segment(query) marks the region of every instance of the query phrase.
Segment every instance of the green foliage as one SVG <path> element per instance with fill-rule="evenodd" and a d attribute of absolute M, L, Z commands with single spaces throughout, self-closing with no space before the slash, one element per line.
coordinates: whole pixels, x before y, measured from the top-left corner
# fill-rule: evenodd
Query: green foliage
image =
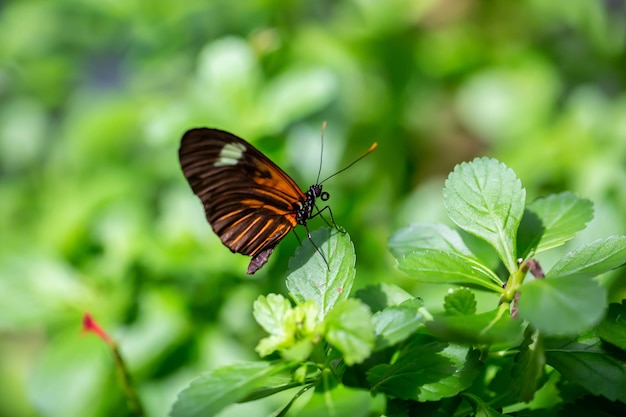
<path fill-rule="evenodd" d="M 522 226 L 519 233 L 518 250 L 519 254 L 527 256 L 531 248 L 536 253 L 559 246 L 573 238 L 576 233 L 584 229 L 586 225 L 593 217 L 593 207 L 590 201 L 576 197 L 573 193 L 565 192 L 538 199 L 527 205 L 522 222 Z"/>
<path fill-rule="evenodd" d="M 597 333 L 600 338 L 618 347 L 623 350 L 626 350 L 626 300 L 620 304 L 612 303 L 609 306 L 606 316 L 597 328 Z"/>
<path fill-rule="evenodd" d="M 347 234 L 324 229 L 313 234 L 313 243 L 306 241 L 292 260 L 287 286 L 295 306 L 281 295 L 260 296 L 254 304 L 254 317 L 269 335 L 256 346 L 262 357 L 278 351 L 275 361 L 223 367 L 200 378 L 183 391 L 173 409 L 173 416 L 198 415 L 198 410 L 216 412 L 230 403 L 273 394 L 299 386 L 300 390 L 287 402 L 278 415 L 345 415 L 350 411 L 363 416 L 383 414 L 406 416 L 416 412 L 450 415 L 511 416 L 505 409 L 539 410 L 547 415 L 568 404 L 569 399 L 554 399 L 543 403 L 539 391 L 550 382 L 561 389 L 573 383 L 590 397 L 626 403 L 626 363 L 623 358 L 624 323 L 621 318 L 625 304 L 612 304 L 607 315 L 607 292 L 594 278 L 626 263 L 626 236 L 611 236 L 571 250 L 544 275 L 535 254 L 564 244 L 591 219 L 591 204 L 568 193 L 555 195 L 525 207 L 525 192 L 513 171 L 498 161 L 482 158 L 461 165 L 450 174 L 444 190 L 449 214 L 459 227 L 494 246 L 504 268 L 493 268 L 465 245 L 460 233 L 442 225 L 412 225 L 390 237 L 390 249 L 402 270 L 419 281 L 473 285 L 477 290 L 462 286 L 451 289 L 442 301 L 442 312 L 429 312 L 420 298 L 410 298 L 388 284 L 359 291 L 354 299 L 344 289 L 352 287 L 355 280 L 354 249 Z M 479 314 L 476 290 L 493 292 L 501 297 L 497 307 Z M 515 259 L 517 235 L 525 236 L 526 258 Z M 522 213 L 534 218 L 533 222 L 522 221 Z M 608 350 L 600 338 L 616 346 Z M 550 366 L 557 377 L 551 379 Z M 536 279 L 526 280 L 528 272 Z M 280 371 L 283 379 L 273 378 Z"/>
<path fill-rule="evenodd" d="M 343 368 L 363 362 L 373 352 L 375 322 L 367 305 L 355 298 L 348 298 L 348 293 L 337 289 L 351 288 L 354 280 L 354 249 L 347 234 L 324 229 L 312 234 L 314 245 L 307 240 L 291 261 L 289 265 L 300 265 L 300 269 L 291 271 L 287 284 L 296 305 L 292 307 L 289 300 L 278 294 L 261 295 L 254 303 L 253 313 L 256 320 L 270 335 L 259 342 L 256 349 L 261 356 L 267 356 L 278 350 L 283 365 L 263 366 L 256 367 L 255 363 L 225 367 L 200 378 L 182 392 L 171 414 L 175 416 L 214 414 L 228 404 L 250 397 L 258 398 L 262 395 L 276 392 L 293 387 L 293 383 L 304 382 L 314 393 L 306 409 L 300 412 L 306 414 L 328 408 L 323 414 L 339 416 L 355 404 L 370 404 L 363 411 L 364 415 L 381 407 L 380 399 L 370 401 L 370 394 L 366 391 L 344 387 L 338 379 L 334 363 L 340 360 Z M 292 370 L 294 377 L 286 383 L 281 380 L 279 385 L 270 385 L 271 377 L 283 370 Z M 381 338 L 402 338 L 403 329 L 387 329 L 379 334 Z M 321 286 L 311 285 L 311 280 L 314 275 L 325 277 Z M 393 326 L 405 326 L 400 317 L 395 317 L 395 322 L 387 321 Z M 205 389 L 212 389 L 215 395 L 205 397 L 200 394 Z M 300 372 L 310 366 L 312 371 Z M 411 307 L 415 314 L 416 305 Z"/>
<path fill-rule="evenodd" d="M 498 278 L 495 274 L 481 264 L 477 260 L 454 253 L 433 249 L 415 249 L 406 255 L 398 259 L 399 269 L 412 276 L 419 276 L 421 281 L 426 282 L 438 283 L 445 282 L 478 286 L 482 286 L 493 291 L 501 291 Z"/>
<path fill-rule="evenodd" d="M 452 340 L 463 343 L 470 343 L 478 345 L 483 344 L 511 343 L 521 338 L 523 330 L 520 321 L 512 319 L 505 304 L 497 308 L 484 313 L 465 315 L 459 317 L 443 315 L 434 317 L 431 322 L 425 324 L 431 332 L 447 340 Z"/>
<path fill-rule="evenodd" d="M 450 345 L 428 336 L 418 334 L 407 343 L 398 353 L 397 359 L 391 364 L 382 364 L 374 366 L 367 372 L 367 380 L 374 392 L 381 392 L 405 400 L 424 401 L 437 401 L 443 398 L 454 396 L 469 386 L 474 378 L 478 375 L 481 366 L 478 360 L 478 353 L 459 346 Z"/>
<path fill-rule="evenodd" d="M 473 163 L 463 163 L 457 166 L 447 179 L 444 191 L 444 199 L 449 217 L 462 229 L 484 240 L 494 247 L 509 272 L 513 272 L 517 267 L 516 244 L 517 230 L 523 214 L 526 194 L 514 172 L 496 160 L 484 158 Z"/>
<path fill-rule="evenodd" d="M 302 245 L 296 252 L 296 256 L 291 259 L 289 263 L 290 270 L 286 282 L 287 288 L 292 298 L 300 303 L 310 300 L 314 302 L 321 320 L 325 317 L 338 301 L 347 299 L 353 284 L 355 275 L 355 262 L 356 258 L 351 239 L 336 238 L 336 231 L 331 233 L 329 229 L 320 229 L 312 234 L 313 241 L 319 242 L 318 247 L 327 255 L 326 259 L 322 258 L 311 244 Z M 322 275 L 318 274 L 321 269 L 327 271 Z"/>
<path fill-rule="evenodd" d="M 599 286 L 597 282 L 582 278 L 578 279 L 574 278 L 565 280 L 550 279 L 527 282 L 520 289 L 519 312 L 520 317 L 530 321 L 536 328 L 549 335 L 570 335 L 582 332 L 597 323 L 602 317 L 606 308 L 606 290 Z"/>
<path fill-rule="evenodd" d="M 374 344 L 374 335 L 371 314 L 369 308 L 357 299 L 340 301 L 332 310 L 327 317 L 326 324 L 326 340 L 342 354 L 344 362 L 348 365 L 352 365 L 356 363 L 360 363 L 370 355 Z"/>
<path fill-rule="evenodd" d="M 396 305 L 390 305 L 375 313 L 372 318 L 374 326 L 374 333 L 376 336 L 376 343 L 375 350 L 379 350 L 398 343 L 406 339 L 418 329 L 425 319 L 424 315 L 419 311 L 424 302 L 420 299 L 413 298 Z"/>
<path fill-rule="evenodd" d="M 181 393 L 171 412 L 172 416 L 186 417 L 213 415 L 229 404 L 243 400 L 254 392 L 265 385 L 272 376 L 279 373 L 287 368 L 286 364 L 274 365 L 267 362 L 245 362 L 220 368 L 214 371 L 208 372 L 194 380 L 190 386 Z"/>
<path fill-rule="evenodd" d="M 580 386 L 591 394 L 603 396 L 611 401 L 617 400 L 626 404 L 626 371 L 623 358 L 602 347 L 599 338 L 580 338 L 580 340 L 552 340 L 546 343 L 546 362 L 560 372 L 563 378 Z"/>
<path fill-rule="evenodd" d="M 444 298 L 444 309 L 446 314 L 454 316 L 466 316 L 476 314 L 476 301 L 474 293 L 470 289 L 461 287 L 448 292 L 450 293 Z"/>
<path fill-rule="evenodd" d="M 337 417 L 350 416 L 366 417 L 374 415 L 383 415 L 385 408 L 385 397 L 382 395 L 373 395 L 365 390 L 352 388 L 346 386 L 338 382 L 336 378 L 329 369 L 324 371 L 315 387 L 315 391 L 309 401 L 302 409 L 298 410 L 297 415 L 310 417 L 323 416 Z"/>

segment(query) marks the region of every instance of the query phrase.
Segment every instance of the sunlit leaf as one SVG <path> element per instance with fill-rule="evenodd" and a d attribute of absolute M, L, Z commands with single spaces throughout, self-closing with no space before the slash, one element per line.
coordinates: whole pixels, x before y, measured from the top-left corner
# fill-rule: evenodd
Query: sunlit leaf
<path fill-rule="evenodd" d="M 516 235 L 523 214 L 525 201 L 525 192 L 514 172 L 503 164 L 494 159 L 480 158 L 468 163 L 457 165 L 446 181 L 444 192 L 444 200 L 450 218 L 461 228 L 489 242 L 496 250 L 510 273 L 516 269 Z"/>
<path fill-rule="evenodd" d="M 271 381 L 270 377 L 286 369 L 288 365 L 282 364 L 274 365 L 268 362 L 242 362 L 220 368 L 205 373 L 196 379 L 180 393 L 170 413 L 171 417 L 203 417 L 209 415 L 214 415 L 228 405 L 232 404 L 244 399 L 253 392 L 265 386 Z"/>
<path fill-rule="evenodd" d="M 431 333 L 445 340 L 449 340 L 463 343 L 480 344 L 513 343 L 521 339 L 523 333 L 522 324 L 519 320 L 512 319 L 508 310 L 503 305 L 495 309 L 484 313 L 471 315 L 457 316 L 436 315 L 432 321 L 427 321 L 425 324 Z"/>
<path fill-rule="evenodd" d="M 316 417 L 320 416 L 337 417 L 351 416 L 352 417 L 366 417 L 374 415 L 383 415 L 385 407 L 385 398 L 381 395 L 372 395 L 369 390 L 353 388 L 347 387 L 336 380 L 330 372 L 326 370 L 316 386 L 313 394 L 306 405 L 296 413 L 300 417 Z"/>
<path fill-rule="evenodd" d="M 548 335 L 569 335 L 581 332 L 600 322 L 606 307 L 606 289 L 590 278 L 626 264 L 626 236 L 615 236 L 598 240 L 571 251 L 554 265 L 544 279 L 527 282 L 520 287 L 521 295 L 518 304 L 519 316 L 532 323 L 534 327 Z"/>
<path fill-rule="evenodd" d="M 399 269 L 418 281 L 434 283 L 449 283 L 479 286 L 497 292 L 502 292 L 502 285 L 498 277 L 488 268 L 475 259 L 450 252 L 431 249 L 416 249 L 403 255 L 397 260 Z"/>
<path fill-rule="evenodd" d="M 591 278 L 626 264 L 626 236 L 612 236 L 604 239 L 599 239 L 589 244 L 580 247 L 570 252 L 556 263 L 546 275 L 546 279 L 551 278 L 570 278 L 574 277 L 587 278 Z"/>
<path fill-rule="evenodd" d="M 435 249 L 447 252 L 455 253 L 469 257 L 473 257 L 472 253 L 466 246 L 458 232 L 443 224 L 413 224 L 413 225 L 395 232 L 389 240 L 389 248 L 393 255 L 397 258 L 416 249 Z"/>
<path fill-rule="evenodd" d="M 291 309 L 291 303 L 281 295 L 277 294 L 269 294 L 266 296 L 260 295 L 253 305 L 253 314 L 255 319 L 263 328 L 267 332 L 271 334 L 277 334 L 283 332 L 284 321 L 288 311 Z"/>
<path fill-rule="evenodd" d="M 382 310 L 387 307 L 401 304 L 405 301 L 412 299 L 413 297 L 410 293 L 396 285 L 384 282 L 382 282 L 375 285 L 370 285 L 364 288 L 357 290 L 355 296 L 369 306 L 372 312 L 376 312 Z"/>
<path fill-rule="evenodd" d="M 323 319 L 339 300 L 346 299 L 350 293 L 355 275 L 355 264 L 356 258 L 353 245 L 347 233 L 341 233 L 333 229 L 320 229 L 312 233 L 312 239 L 323 254 L 328 264 L 324 260 L 313 246 L 310 241 L 304 240 L 302 246 L 297 250 L 295 256 L 288 261 L 290 270 L 286 282 L 286 286 L 296 303 L 302 303 L 308 300 L 313 300 L 318 307 L 319 319 Z"/>
<path fill-rule="evenodd" d="M 263 387 L 255 390 L 244 398 L 239 401 L 244 402 L 253 401 L 267 397 L 288 389 L 300 386 L 303 384 L 299 381 L 295 381 L 289 373 L 286 372 L 270 376 L 266 379 Z"/>
<path fill-rule="evenodd" d="M 346 364 L 350 365 L 361 362 L 370 355 L 374 345 L 374 330 L 371 313 L 368 307 L 357 299 L 347 299 L 340 302 L 330 311 L 325 320 L 326 330 L 325 339 L 339 350 L 343 354 L 343 358 Z"/>
<path fill-rule="evenodd" d="M 575 194 L 568 192 L 554 194 L 544 198 L 536 200 L 527 206 L 520 227 L 518 237 L 518 252 L 520 256 L 527 254 L 532 248 L 537 253 L 561 245 L 575 236 L 576 233 L 584 229 L 589 221 L 593 218 L 593 204 L 588 200 L 578 198 Z"/>
<path fill-rule="evenodd" d="M 270 335 L 260 340 L 255 349 L 262 357 L 279 350 L 283 358 L 289 360 L 305 360 L 309 355 L 313 347 L 313 341 L 317 335 L 317 319 L 318 313 L 315 303 L 311 300 L 293 307 L 283 296 L 269 293 L 268 297 L 261 296 L 255 301 L 253 314 L 258 321 Z"/>
<path fill-rule="evenodd" d="M 442 356 L 448 358 L 454 365 L 456 369 L 455 373 L 439 380 L 428 383 L 423 386 L 419 397 L 419 401 L 436 401 L 456 395 L 467 388 L 471 386 L 475 379 L 479 374 L 482 368 L 482 364 L 479 359 L 480 353 L 479 349 L 474 349 L 459 345 L 451 344 L 441 352 Z"/>
<path fill-rule="evenodd" d="M 419 313 L 418 309 L 425 303 L 420 299 L 411 299 L 399 305 L 388 307 L 374 314 L 372 318 L 376 339 L 376 345 L 375 350 L 379 350 L 397 343 L 407 338 L 416 331 L 425 319 L 423 315 Z"/>
<path fill-rule="evenodd" d="M 518 302 L 518 316 L 529 321 L 535 328 L 547 335 L 571 335 L 579 333 L 591 327 L 600 321 L 606 308 L 606 290 L 595 281 L 583 276 L 569 276 L 565 279 L 561 278 L 555 279 L 542 279 L 526 282 L 520 288 L 520 296 Z"/>

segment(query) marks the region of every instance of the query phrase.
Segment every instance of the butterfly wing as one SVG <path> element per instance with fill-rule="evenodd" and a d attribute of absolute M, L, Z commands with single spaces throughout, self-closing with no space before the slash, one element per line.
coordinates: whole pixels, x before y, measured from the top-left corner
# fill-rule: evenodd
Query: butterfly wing
<path fill-rule="evenodd" d="M 297 225 L 295 214 L 297 209 L 307 199 L 295 182 L 281 169 L 254 147 L 242 139 L 230 133 L 215 129 L 200 128 L 187 131 L 183 136 L 179 152 L 180 162 L 184 173 L 193 191 L 202 201 L 208 222 L 224 244 L 232 251 L 253 257 L 248 268 L 249 275 L 257 271 L 267 260 L 279 241 Z"/>

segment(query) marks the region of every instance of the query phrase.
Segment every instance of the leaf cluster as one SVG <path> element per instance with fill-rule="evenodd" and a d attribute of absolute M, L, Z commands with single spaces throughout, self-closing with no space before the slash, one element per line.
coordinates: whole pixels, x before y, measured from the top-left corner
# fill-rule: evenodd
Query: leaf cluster
<path fill-rule="evenodd" d="M 258 343 L 257 351 L 267 361 L 235 364 L 205 373 L 181 393 L 171 416 L 213 415 L 229 404 L 259 399 L 282 391 L 293 390 L 292 397 L 275 415 L 387 416 L 434 415 L 528 416 L 565 415 L 577 407 L 620 415 L 626 408 L 626 303 L 607 305 L 607 291 L 595 277 L 626 264 L 626 236 L 610 236 L 570 250 L 545 273 L 538 256 L 571 240 L 593 218 L 593 204 L 570 193 L 555 194 L 526 205 L 525 190 L 513 171 L 495 159 L 482 158 L 458 165 L 445 182 L 444 196 L 447 213 L 458 229 L 441 224 L 416 224 L 395 233 L 388 243 L 400 270 L 418 281 L 451 286 L 441 305 L 441 311 L 428 311 L 422 300 L 389 283 L 370 286 L 350 295 L 355 276 L 355 252 L 348 235 L 323 228 L 312 235 L 324 258 L 306 241 L 293 258 L 286 284 L 292 301 L 277 293 L 258 297 L 253 306 L 254 318 L 269 335 Z M 479 309 L 476 291 L 495 293 L 500 299 L 494 308 Z"/>

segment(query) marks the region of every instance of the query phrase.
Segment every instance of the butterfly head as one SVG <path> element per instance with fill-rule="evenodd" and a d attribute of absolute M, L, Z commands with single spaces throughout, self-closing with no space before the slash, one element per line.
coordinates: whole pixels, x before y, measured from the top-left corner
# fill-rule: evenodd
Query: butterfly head
<path fill-rule="evenodd" d="M 309 199 L 313 200 L 313 202 L 318 198 L 319 198 L 323 201 L 327 201 L 329 198 L 329 193 L 327 192 L 323 192 L 322 190 L 323 186 L 320 184 L 315 184 L 310 186 L 306 194 L 307 199 Z"/>
<path fill-rule="evenodd" d="M 296 220 L 297 224 L 305 225 L 308 220 L 313 216 L 313 210 L 315 207 L 316 200 L 319 198 L 323 201 L 327 201 L 330 197 L 328 192 L 322 191 L 322 184 L 314 184 L 309 187 L 305 194 L 305 200 L 299 202 L 297 207 L 295 208 Z"/>

